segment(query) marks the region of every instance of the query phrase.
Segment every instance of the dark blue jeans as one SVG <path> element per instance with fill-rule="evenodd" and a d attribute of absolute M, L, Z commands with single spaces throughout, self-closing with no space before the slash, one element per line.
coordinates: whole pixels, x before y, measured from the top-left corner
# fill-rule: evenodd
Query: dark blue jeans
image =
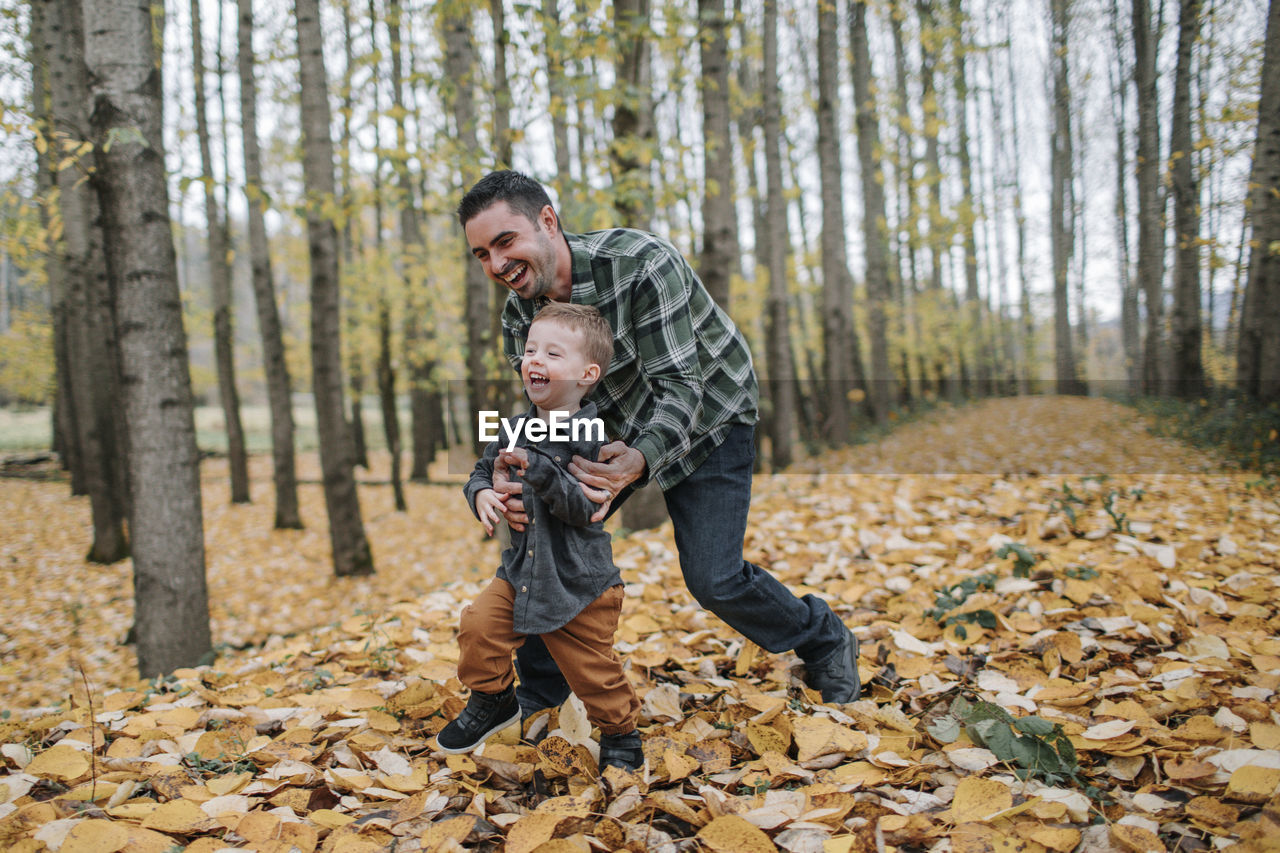
<path fill-rule="evenodd" d="M 682 572 L 689 590 L 699 603 L 763 649 L 776 653 L 794 649 L 803 661 L 817 662 L 839 651 L 847 629 L 825 602 L 811 595 L 797 597 L 768 572 L 743 559 L 743 545 L 749 508 L 754 451 L 752 426 L 737 424 L 697 470 L 663 494 L 672 521 Z M 524 714 L 563 703 L 570 690 L 539 637 L 530 636 L 517 653 L 518 697 Z M 611 509 L 611 514 L 625 499 L 625 492 Z"/>

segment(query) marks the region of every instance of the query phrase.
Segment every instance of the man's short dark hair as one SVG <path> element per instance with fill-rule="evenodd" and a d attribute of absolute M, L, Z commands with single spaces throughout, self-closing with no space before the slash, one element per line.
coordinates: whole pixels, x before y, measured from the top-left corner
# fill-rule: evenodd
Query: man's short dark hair
<path fill-rule="evenodd" d="M 457 215 L 462 226 L 497 202 L 506 202 L 514 211 L 523 215 L 535 224 L 543 208 L 552 204 L 544 187 L 537 181 L 521 173 L 511 170 L 492 171 L 483 177 L 464 195 L 457 209 Z"/>

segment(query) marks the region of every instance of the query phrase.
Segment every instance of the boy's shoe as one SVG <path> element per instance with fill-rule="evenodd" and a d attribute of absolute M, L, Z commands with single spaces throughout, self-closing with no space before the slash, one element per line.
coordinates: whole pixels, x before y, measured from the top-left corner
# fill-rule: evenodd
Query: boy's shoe
<path fill-rule="evenodd" d="M 600 750 L 599 767 L 602 773 L 607 766 L 615 766 L 627 771 L 634 771 L 642 767 L 644 760 L 641 738 L 637 730 L 633 730 L 627 733 L 602 735 L 599 742 Z"/>
<path fill-rule="evenodd" d="M 506 690 L 490 695 L 473 690 L 464 710 L 437 735 L 437 744 L 440 751 L 452 754 L 471 752 L 492 735 L 520 720 L 520 710 L 513 687 L 509 686 Z"/>
<path fill-rule="evenodd" d="M 851 630 L 847 630 L 843 647 L 823 661 L 814 664 L 806 663 L 806 685 L 820 692 L 823 702 L 838 704 L 855 701 L 860 696 L 860 679 L 857 666 L 859 647 L 858 641 Z"/>

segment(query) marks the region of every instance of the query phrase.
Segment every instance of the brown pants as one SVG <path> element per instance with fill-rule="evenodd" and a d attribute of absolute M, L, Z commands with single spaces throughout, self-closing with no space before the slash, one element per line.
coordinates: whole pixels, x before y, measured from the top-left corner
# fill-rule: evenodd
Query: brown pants
<path fill-rule="evenodd" d="M 617 584 L 606 591 L 564 626 L 552 632 L 540 635 L 573 691 L 585 705 L 589 720 L 605 734 L 620 734 L 635 729 L 640 703 L 623 670 L 621 660 L 613 648 L 613 641 L 620 614 L 624 588 Z M 505 580 L 496 579 L 461 613 L 459 636 L 460 654 L 458 672 L 459 680 L 473 691 L 494 693 L 505 689 L 514 682 L 513 652 L 523 644 L 526 635 L 515 633 L 513 627 L 514 590 Z"/>

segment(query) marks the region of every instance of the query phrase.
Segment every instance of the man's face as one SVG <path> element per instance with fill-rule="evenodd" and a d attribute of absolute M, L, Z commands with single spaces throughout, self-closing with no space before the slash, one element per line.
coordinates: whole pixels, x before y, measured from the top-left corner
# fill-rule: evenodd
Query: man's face
<path fill-rule="evenodd" d="M 544 208 L 536 223 L 515 211 L 504 201 L 498 201 L 469 220 L 464 227 L 469 247 L 490 278 L 514 291 L 521 298 L 531 300 L 541 296 L 548 296 L 556 280 L 556 254 L 552 236 L 555 218 L 549 206 Z"/>

